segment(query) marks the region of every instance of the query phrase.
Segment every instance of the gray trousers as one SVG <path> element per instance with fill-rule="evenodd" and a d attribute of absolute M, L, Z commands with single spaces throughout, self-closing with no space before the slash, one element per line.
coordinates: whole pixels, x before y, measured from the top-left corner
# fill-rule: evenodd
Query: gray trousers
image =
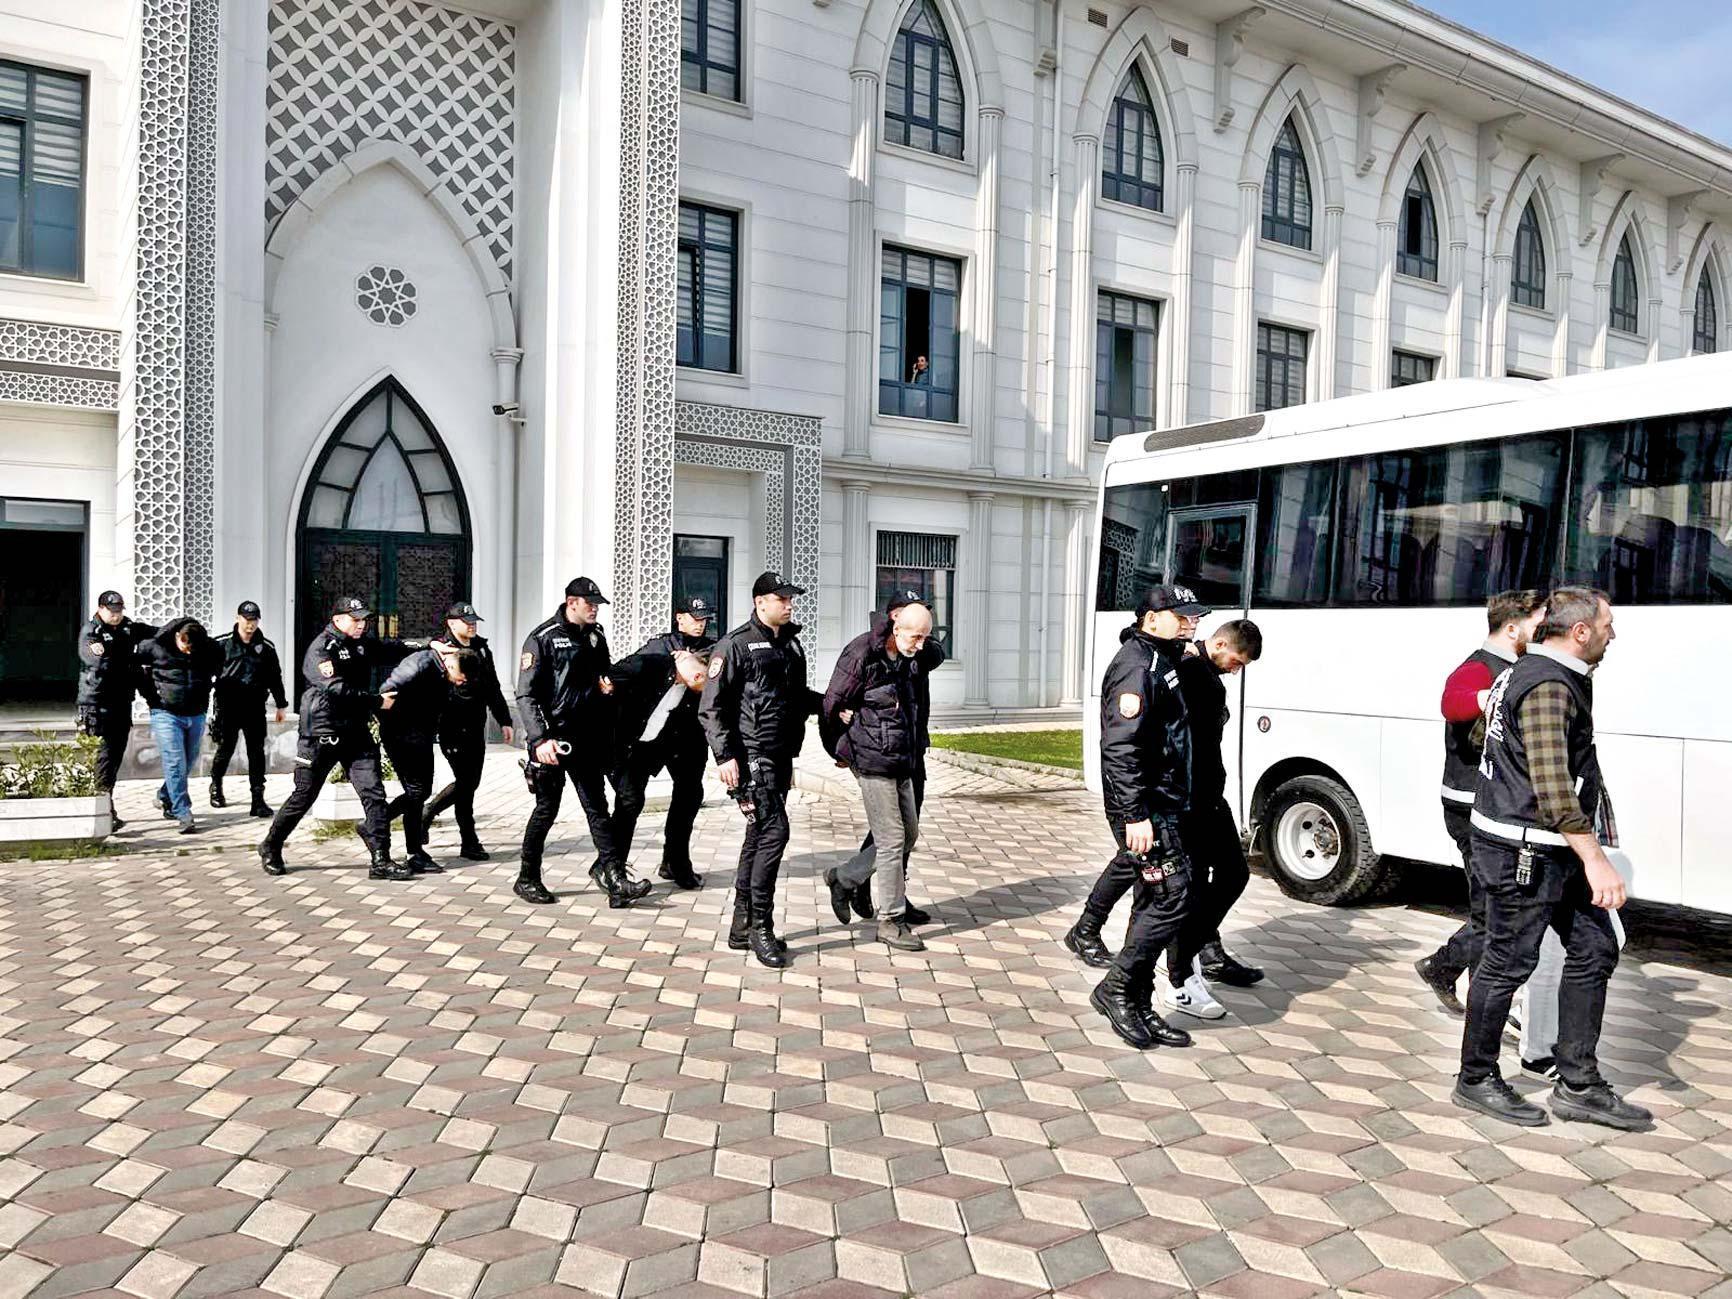
<path fill-rule="evenodd" d="M 873 842 L 838 869 L 838 879 L 853 889 L 873 878 L 873 904 L 880 919 L 899 915 L 906 905 L 906 878 L 908 861 L 918 838 L 918 813 L 912 777 L 876 776 L 856 773 Z M 890 869 L 877 869 L 879 860 L 894 864 Z"/>

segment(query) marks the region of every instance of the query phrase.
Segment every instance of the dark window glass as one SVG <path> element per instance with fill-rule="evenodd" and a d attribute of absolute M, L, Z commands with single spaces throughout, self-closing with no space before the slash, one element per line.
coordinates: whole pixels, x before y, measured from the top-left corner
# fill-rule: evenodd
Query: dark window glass
<path fill-rule="evenodd" d="M 1293 122 L 1290 117 L 1280 131 L 1272 148 L 1264 183 L 1262 227 L 1263 238 L 1283 244 L 1309 250 L 1312 245 L 1312 201 L 1305 153 Z"/>
<path fill-rule="evenodd" d="M 1337 604 L 1473 604 L 1500 590 L 1548 585 L 1563 494 L 1566 438 L 1560 433 L 1514 439 L 1382 453 L 1345 462 L 1335 592 Z"/>
<path fill-rule="evenodd" d="M 1154 421 L 1158 305 L 1154 302 L 1104 291 L 1098 294 L 1095 420 L 1095 440 L 1106 441 L 1117 435 L 1152 429 Z"/>
<path fill-rule="evenodd" d="M 881 531 L 877 536 L 875 609 L 883 610 L 898 592 L 912 590 L 929 606 L 933 616 L 933 634 L 949 655 L 953 645 L 954 590 L 957 538 L 952 535 Z"/>
<path fill-rule="evenodd" d="M 959 328 L 959 295 L 961 262 L 886 245 L 882 255 L 879 394 L 879 413 L 952 422 L 958 418 Z"/>
<path fill-rule="evenodd" d="M 1397 271 L 1402 274 L 1435 282 L 1438 278 L 1438 234 L 1435 207 L 1424 165 L 1416 165 L 1407 185 L 1401 209 L 1397 246 Z"/>
<path fill-rule="evenodd" d="M 681 0 L 681 83 L 683 88 L 732 100 L 739 100 L 740 10 L 739 0 Z"/>
<path fill-rule="evenodd" d="M 1435 376 L 1436 358 L 1397 350 L 1392 353 L 1391 386 L 1398 387 L 1431 381 Z"/>
<path fill-rule="evenodd" d="M 1698 353 L 1711 353 L 1718 351 L 1718 339 L 1717 306 L 1713 286 L 1706 266 L 1699 277 L 1694 300 L 1692 342 L 1693 350 Z"/>
<path fill-rule="evenodd" d="M 1546 265 L 1544 247 L 1537 214 L 1531 197 L 1523 211 L 1516 233 L 1511 273 L 1511 299 L 1515 304 L 1544 310 L 1546 302 Z"/>
<path fill-rule="evenodd" d="M 1638 285 L 1633 258 L 1627 233 L 1622 239 L 1612 267 L 1609 324 L 1614 329 L 1633 334 L 1639 332 Z"/>
<path fill-rule="evenodd" d="M 81 231 L 85 135 L 85 78 L 0 61 L 0 270 L 57 278 L 77 278 L 81 272 Z"/>
<path fill-rule="evenodd" d="M 1156 211 L 1162 210 L 1163 155 L 1159 130 L 1151 96 L 1137 67 L 1131 66 L 1109 110 L 1103 144 L 1103 196 Z"/>
<path fill-rule="evenodd" d="M 1267 468 L 1260 471 L 1257 518 L 1257 554 L 1254 604 L 1281 607 L 1325 604 L 1328 600 L 1331 518 L 1337 462 L 1319 462 Z"/>
<path fill-rule="evenodd" d="M 1265 324 L 1258 324 L 1255 409 L 1263 411 L 1301 404 L 1305 401 L 1305 382 L 1309 332 Z"/>
<path fill-rule="evenodd" d="M 1165 580 L 1167 485 L 1158 483 L 1110 487 L 1106 490 L 1099 543 L 1100 555 L 1095 608 L 1101 611 L 1132 611 L 1142 591 Z"/>
<path fill-rule="evenodd" d="M 885 93 L 886 137 L 890 142 L 957 159 L 963 156 L 963 96 L 952 48 L 937 8 L 927 0 L 914 0 L 903 20 L 890 58 Z"/>
<path fill-rule="evenodd" d="M 677 272 L 678 284 L 676 325 L 678 365 L 724 372 L 736 372 L 737 284 L 737 214 L 682 202 L 679 208 L 680 225 Z"/>
<path fill-rule="evenodd" d="M 1607 589 L 1615 603 L 1723 603 L 1732 599 L 1732 480 L 1732 412 L 1724 410 L 1577 430 L 1565 579 Z"/>

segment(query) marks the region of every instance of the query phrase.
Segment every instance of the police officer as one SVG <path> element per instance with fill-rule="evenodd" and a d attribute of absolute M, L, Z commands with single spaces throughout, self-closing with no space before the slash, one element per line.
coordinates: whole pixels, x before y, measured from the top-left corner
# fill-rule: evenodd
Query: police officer
<path fill-rule="evenodd" d="M 655 638 L 639 652 L 613 665 L 615 720 L 615 760 L 609 778 L 616 792 L 611 831 L 622 857 L 628 855 L 649 782 L 666 763 L 670 731 L 683 713 L 695 717 L 695 707 L 707 679 L 707 660 L 685 648 L 666 653 L 659 648 L 666 638 Z M 664 866 L 661 874 L 683 888 L 697 888 L 700 882 L 692 873 L 687 855 L 683 875 Z M 690 823 L 685 826 L 682 853 L 689 849 Z"/>
<path fill-rule="evenodd" d="M 598 857 L 589 875 L 607 893 L 611 907 L 624 907 L 648 894 L 652 884 L 628 878 L 623 857 L 612 836 L 604 776 L 612 749 L 610 656 L 605 635 L 598 623 L 600 607 L 609 602 L 593 579 L 578 577 L 567 584 L 563 605 L 527 635 L 520 656 L 516 693 L 528 754 L 524 769 L 536 805 L 526 825 L 515 894 L 527 902 L 547 905 L 557 899 L 542 883 L 541 868 L 545 839 L 558 814 L 567 777 L 576 789 Z"/>
<path fill-rule="evenodd" d="M 1119 849 L 1094 890 L 1115 900 L 1128 880 L 1134 888 L 1133 913 L 1125 944 L 1090 997 L 1120 1038 L 1137 1048 L 1190 1045 L 1190 1034 L 1167 1024 L 1153 1009 L 1151 999 L 1157 958 L 1179 932 L 1188 899 L 1190 864 L 1182 845 L 1180 819 L 1189 806 L 1191 759 L 1190 725 L 1177 671 L 1196 619 L 1209 611 L 1186 586 L 1153 587 L 1137 605 L 1137 623 L 1121 633 L 1121 646 L 1106 670 L 1102 683 L 1101 768 L 1106 814 Z M 1091 894 L 1085 937 L 1098 947 L 1100 924 L 1112 905 Z M 1080 955 L 1088 948 L 1073 929 L 1065 943 Z"/>
<path fill-rule="evenodd" d="M 1455 988 L 1462 974 L 1477 967 L 1485 942 L 1483 891 L 1476 884 L 1471 865 L 1472 832 L 1470 820 L 1484 730 L 1483 714 L 1494 680 L 1523 653 L 1545 613 L 1545 596 L 1538 590 L 1511 590 L 1492 595 L 1487 602 L 1488 638 L 1453 671 L 1445 683 L 1440 705 L 1445 722 L 1441 800 L 1445 828 L 1458 848 L 1468 879 L 1468 918 L 1437 951 L 1415 963 L 1415 969 L 1445 1009 L 1457 1015 L 1465 1013 Z"/>
<path fill-rule="evenodd" d="M 278 811 L 257 851 L 266 874 L 284 875 L 282 845 L 312 805 L 331 770 L 341 763 L 363 805 L 364 819 L 358 832 L 371 853 L 370 879 L 399 881 L 413 878 L 414 870 L 391 859 L 387 802 L 381 777 L 379 748 L 368 727 L 373 713 L 391 709 L 393 697 L 374 692 L 374 669 L 400 660 L 416 644 L 377 638 L 367 633 L 368 605 L 352 595 L 335 601 L 330 622 L 309 644 L 301 665 L 303 683 L 294 789 Z"/>
<path fill-rule="evenodd" d="M 78 651 L 81 664 L 77 703 L 80 730 L 99 739 L 96 763 L 96 784 L 100 792 L 111 793 L 124 759 L 132 725 L 132 703 L 139 681 L 136 647 L 157 634 L 157 627 L 126 618 L 124 598 L 115 590 L 106 590 L 99 595 L 96 611 L 80 632 Z M 114 814 L 113 829 L 119 830 L 125 823 Z"/>
<path fill-rule="evenodd" d="M 471 603 L 458 601 L 446 610 L 444 631 L 434 638 L 433 644 L 474 651 L 474 669 L 466 671 L 468 689 L 451 691 L 438 724 L 438 743 L 454 778 L 426 806 L 424 840 L 435 818 L 449 808 L 453 809 L 461 837 L 460 856 L 468 860 L 485 861 L 491 857 L 479 840 L 475 826 L 473 798 L 482 778 L 486 747 L 485 725 L 489 713 L 500 726 L 505 744 L 515 741 L 511 717 L 503 696 L 492 651 L 486 638 L 478 633 L 477 626 L 483 620 Z"/>
<path fill-rule="evenodd" d="M 735 882 L 735 902 L 728 943 L 733 949 L 750 949 L 761 964 L 777 968 L 787 965 L 786 946 L 773 930 L 774 888 L 791 831 L 784 801 L 791 787 L 793 763 L 803 744 L 806 720 L 821 709 L 823 697 L 809 687 L 807 661 L 799 640 L 800 626 L 792 622 L 793 600 L 805 590 L 768 570 L 753 583 L 753 615 L 715 646 L 698 714 L 718 767 L 718 775 L 748 819 Z"/>
<path fill-rule="evenodd" d="M 387 805 L 387 820 L 402 816 L 406 865 L 419 873 L 439 874 L 444 871 L 426 852 L 425 806 L 431 791 L 435 737 L 442 718 L 451 706 L 454 696 L 469 694 L 479 658 L 473 649 L 433 644 L 404 658 L 385 681 L 380 693 L 394 698 L 390 709 L 380 715 L 380 736 L 402 787 L 402 793 Z"/>
<path fill-rule="evenodd" d="M 1498 1072 L 1501 1039 L 1514 993 L 1534 970 L 1547 929 L 1561 937 L 1567 954 L 1558 1003 L 1557 1080 L 1551 1099 L 1552 1115 L 1624 1129 L 1646 1128 L 1652 1114 L 1616 1095 L 1598 1072 L 1597 1051 L 1609 978 L 1618 961 L 1618 941 L 1610 913 L 1625 904 L 1626 886 L 1599 842 L 1593 823 L 1601 811 L 1602 779 L 1594 738 L 1592 674 L 1614 636 L 1612 608 L 1604 591 L 1564 587 L 1550 594 L 1546 615 L 1528 651 L 1494 681 L 1487 705 L 1486 733 L 1473 794 L 1471 866 L 1485 895 L 1486 946 L 1469 988 L 1460 1070 L 1452 1096 L 1454 1104 L 1524 1126 L 1544 1125 L 1547 1113 L 1514 1092 Z"/>
<path fill-rule="evenodd" d="M 264 704 L 268 695 L 274 702 L 276 722 L 285 720 L 287 701 L 277 647 L 259 630 L 260 608 L 254 601 L 243 601 L 237 608 L 234 629 L 216 638 L 216 645 L 224 657 L 214 690 L 212 729 L 215 745 L 210 774 L 210 803 L 214 808 L 228 805 L 221 785 L 238 739 L 245 736 L 251 799 L 250 816 L 271 817 L 272 809 L 263 802 L 266 769 Z"/>
<path fill-rule="evenodd" d="M 640 741 L 634 747 L 637 759 L 630 773 L 634 785 L 640 777 L 644 783 L 665 765 L 673 787 L 664 827 L 663 859 L 658 874 L 683 889 L 697 889 L 702 879 L 695 874 L 690 853 L 691 834 L 703 802 L 703 776 L 707 750 L 698 716 L 698 694 L 683 695 L 657 741 L 647 746 Z M 672 630 L 647 641 L 638 654 L 674 655 L 684 650 L 696 654 L 706 663 L 716 639 L 710 628 L 715 609 L 702 596 L 691 596 L 676 602 Z M 621 842 L 621 851 L 629 851 L 629 834 Z M 616 783 L 616 797 L 627 796 Z"/>

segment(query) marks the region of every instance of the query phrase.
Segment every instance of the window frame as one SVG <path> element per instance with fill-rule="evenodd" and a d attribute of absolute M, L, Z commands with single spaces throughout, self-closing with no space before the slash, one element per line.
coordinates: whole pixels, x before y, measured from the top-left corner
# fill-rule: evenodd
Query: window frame
<path fill-rule="evenodd" d="M 969 129 L 969 89 L 964 66 L 937 0 L 910 0 L 891 38 L 881 88 L 883 99 L 878 136 L 883 144 L 928 158 L 937 158 L 953 164 L 968 164 L 972 142 Z M 916 44 L 933 50 L 932 90 L 928 99 L 932 117 L 928 120 L 915 115 L 917 55 L 913 51 Z M 955 83 L 959 122 L 956 128 L 944 127 L 938 119 L 945 59 Z M 904 66 L 901 106 L 892 106 L 891 67 L 900 60 Z M 928 14 L 939 35 L 934 37 L 910 28 L 917 10 Z M 932 131 L 933 148 L 912 141 L 911 134 L 915 131 Z M 955 154 L 938 147 L 940 139 L 955 138 Z"/>
<path fill-rule="evenodd" d="M 1547 269 L 1544 237 L 1534 199 L 1530 196 L 1518 221 L 1512 248 L 1509 291 L 1511 304 L 1540 312 L 1547 310 Z M 1531 245 L 1524 259 L 1524 242 Z M 1525 269 L 1528 274 L 1524 277 L 1524 260 L 1527 264 Z"/>
<path fill-rule="evenodd" d="M 745 105 L 745 65 L 748 48 L 746 37 L 746 0 L 728 0 L 733 6 L 734 18 L 735 63 L 730 67 L 710 57 L 706 38 L 710 25 L 709 7 L 711 0 L 695 0 L 700 45 L 690 59 L 684 44 L 684 6 L 687 0 L 682 0 L 681 92 L 699 95 L 727 104 Z M 734 78 L 734 94 L 728 96 L 708 87 L 711 71 L 729 74 Z M 684 70 L 688 65 L 697 68 L 700 78 L 700 86 L 690 87 L 684 85 Z"/>
<path fill-rule="evenodd" d="M 92 73 L 89 69 L 52 67 L 1 57 L 0 66 L 22 72 L 26 78 L 26 106 L 21 116 L 12 110 L 0 109 L 0 121 L 17 123 L 20 129 L 20 160 L 18 228 L 19 255 L 17 267 L 0 264 L 0 275 L 68 283 L 86 283 L 90 174 Z M 79 168 L 77 192 L 75 269 L 68 275 L 36 268 L 27 254 L 34 241 L 32 196 L 37 124 L 39 120 L 76 128 L 79 134 Z M 35 107 L 37 75 L 44 73 L 80 82 L 80 117 L 76 123 L 55 113 L 38 114 Z"/>
<path fill-rule="evenodd" d="M 873 420 L 905 420 L 918 427 L 937 425 L 954 427 L 965 423 L 962 395 L 967 387 L 966 358 L 963 351 L 968 263 L 964 257 L 885 239 L 879 243 L 875 257 L 879 270 L 879 306 L 873 379 L 876 395 L 873 405 Z M 957 286 L 954 293 L 955 367 L 955 387 L 941 388 L 932 382 L 919 386 L 899 377 L 908 373 L 917 353 L 909 353 L 907 334 L 907 257 L 927 258 L 933 265 L 934 277 L 939 262 L 955 266 Z M 902 257 L 898 309 L 898 380 L 886 381 L 880 373 L 885 342 L 883 295 L 886 284 L 883 259 L 890 252 Z M 928 394 L 937 393 L 947 396 L 953 404 L 950 417 L 905 413 L 905 393 L 918 387 Z M 897 410 L 883 410 L 885 384 L 891 384 L 899 393 Z M 928 311 L 928 348 L 929 368 L 933 357 L 931 315 Z M 929 294 L 942 291 L 928 286 Z"/>
<path fill-rule="evenodd" d="M 745 213 L 739 209 L 691 197 L 680 197 L 676 221 L 688 207 L 700 214 L 697 264 L 694 268 L 692 314 L 694 325 L 694 360 L 681 360 L 679 355 L 678 296 L 678 262 L 683 259 L 692 243 L 676 232 L 676 369 L 703 376 L 744 376 L 745 370 L 742 323 L 744 319 L 742 308 L 742 255 L 745 227 Z M 725 368 L 704 364 L 704 283 L 705 249 L 720 246 L 710 244 L 705 234 L 710 217 L 728 219 L 731 231 L 730 301 L 729 344 L 732 352 L 731 365 Z"/>
<path fill-rule="evenodd" d="M 1720 331 L 1718 301 L 1709 266 L 1704 264 L 1699 275 L 1692 305 L 1691 345 L 1693 354 L 1711 354 L 1720 351 Z M 1706 305 L 1706 327 L 1704 327 L 1704 305 Z"/>
<path fill-rule="evenodd" d="M 1396 274 L 1434 284 L 1439 283 L 1439 259 L 1440 237 L 1435 200 L 1423 158 L 1414 165 L 1402 196 L 1395 254 Z M 1418 251 L 1409 250 L 1415 241 L 1412 224 L 1416 203 L 1419 218 Z"/>
<path fill-rule="evenodd" d="M 1137 62 L 1133 61 L 1122 78 L 1107 111 L 1101 146 L 1101 195 L 1103 199 L 1148 212 L 1164 213 L 1166 149 L 1153 93 Z M 1125 171 L 1125 135 L 1128 117 L 1133 115 L 1138 119 L 1139 141 L 1152 134 L 1154 149 L 1153 165 L 1155 173 L 1152 179 L 1142 175 L 1143 151 L 1138 149 L 1135 156 L 1135 171 Z M 1126 98 L 1126 89 L 1133 90 L 1133 97 Z"/>
<path fill-rule="evenodd" d="M 1309 251 L 1313 249 L 1315 202 L 1308 155 L 1303 134 L 1299 130 L 1296 113 L 1290 113 L 1272 142 L 1264 176 L 1260 230 L 1262 240 L 1281 246 Z M 1302 222 L 1297 218 L 1298 188 L 1303 185 L 1306 219 Z M 1283 172 L 1290 183 L 1283 188 Z"/>
<path fill-rule="evenodd" d="M 945 667 L 960 663 L 962 647 L 955 633 L 962 613 L 960 597 L 960 576 L 964 562 L 964 530 L 939 526 L 898 523 L 875 523 L 870 526 L 871 589 L 873 609 L 880 609 L 879 593 L 882 571 L 920 571 L 949 574 L 948 620 L 941 623 L 934 608 L 934 636 L 939 638 L 945 653 Z M 893 535 L 948 539 L 952 547 L 952 562 L 949 568 L 881 564 L 880 559 L 881 538 Z"/>
<path fill-rule="evenodd" d="M 1434 381 L 1436 378 L 1439 358 L 1434 355 L 1396 348 L 1391 351 L 1390 385 L 1392 389 Z M 1403 377 L 1402 372 L 1402 362 L 1416 362 L 1422 364 L 1426 372 L 1423 377 Z"/>
<path fill-rule="evenodd" d="M 1135 388 L 1133 376 L 1132 414 L 1128 418 L 1135 427 L 1123 431 L 1129 433 L 1151 430 L 1159 425 L 1162 395 L 1160 388 L 1162 299 L 1097 285 L 1095 323 L 1094 422 L 1091 428 L 1092 444 L 1105 446 L 1118 434 L 1112 431 L 1113 416 L 1111 402 L 1112 374 L 1107 375 L 1109 407 L 1104 413 L 1100 405 L 1102 380 L 1101 365 L 1101 340 L 1103 328 L 1111 330 L 1116 338 L 1118 331 L 1124 330 L 1132 334 L 1133 364 L 1136 337 L 1147 336 L 1150 341 L 1149 409 L 1147 423 L 1138 424 L 1140 417 L 1135 410 Z M 1140 325 L 1121 325 L 1115 320 L 1102 319 L 1101 309 L 1108 303 L 1127 302 L 1135 308 L 1146 307 L 1152 309 L 1153 323 L 1146 328 Z M 1103 413 L 1108 421 L 1108 432 L 1103 438 L 1098 423 Z"/>
<path fill-rule="evenodd" d="M 1312 329 L 1268 320 L 1259 320 L 1257 324 L 1253 376 L 1253 411 L 1260 413 L 1304 404 L 1309 401 Z M 1266 404 L 1273 389 L 1272 377 L 1266 364 L 1277 359 L 1289 363 L 1294 359 L 1290 351 L 1284 351 L 1278 359 L 1271 348 L 1276 332 L 1290 340 L 1296 337 L 1303 341 L 1300 374 L 1300 395 L 1298 401 L 1285 401 L 1278 405 Z M 1283 375 L 1283 392 L 1290 392 L 1289 372 Z M 1259 404 L 1259 389 L 1263 394 L 1263 404 Z"/>
<path fill-rule="evenodd" d="M 1630 244 L 1629 231 L 1626 226 L 1611 265 L 1607 317 L 1606 323 L 1612 331 L 1639 337 L 1641 333 L 1641 315 L 1640 311 L 1641 283 L 1636 268 L 1633 248 Z M 1628 302 L 1621 302 L 1621 290 L 1628 293 Z"/>

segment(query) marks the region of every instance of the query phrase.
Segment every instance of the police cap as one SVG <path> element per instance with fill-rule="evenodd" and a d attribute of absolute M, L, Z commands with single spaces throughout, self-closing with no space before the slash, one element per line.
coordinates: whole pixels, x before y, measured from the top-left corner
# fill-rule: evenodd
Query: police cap
<path fill-rule="evenodd" d="M 565 589 L 565 596 L 570 597 L 581 597 L 596 605 L 609 603 L 596 582 L 589 578 L 580 576 L 572 580 Z"/>
<path fill-rule="evenodd" d="M 785 579 L 778 573 L 768 569 L 755 580 L 752 591 L 753 596 L 774 595 L 790 598 L 804 593 L 805 589 Z"/>

